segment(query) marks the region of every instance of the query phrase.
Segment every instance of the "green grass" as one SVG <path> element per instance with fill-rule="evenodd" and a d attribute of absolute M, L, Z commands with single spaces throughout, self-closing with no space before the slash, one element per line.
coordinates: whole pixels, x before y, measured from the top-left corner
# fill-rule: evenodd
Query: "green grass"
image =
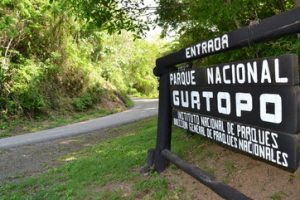
<path fill-rule="evenodd" d="M 272 200 L 279 200 L 284 199 L 288 196 L 285 192 L 281 191 L 279 191 L 274 193 L 273 193 L 271 197 Z"/>
<path fill-rule="evenodd" d="M 69 156 L 73 158 L 62 166 L 51 170 L 43 174 L 37 175 L 33 177 L 27 177 L 20 179 L 16 182 L 2 184 L 0 187 L 0 199 L 90 199 L 88 198 L 97 199 L 173 199 L 181 194 L 185 190 L 181 186 L 172 191 L 168 189 L 169 182 L 165 177 L 155 173 L 148 176 L 141 175 L 139 172 L 140 168 L 145 164 L 147 149 L 155 147 L 156 126 L 156 118 L 152 118 L 111 130 L 109 131 L 119 131 L 125 133 L 125 135 L 111 139 L 77 153 Z M 183 134 L 181 130 L 176 129 L 173 133 L 173 151 L 179 154 L 185 155 L 193 149 L 197 149 L 201 141 L 200 137 L 191 138 Z"/>
<path fill-rule="evenodd" d="M 121 111 L 118 109 L 111 110 L 100 108 L 96 108 L 81 112 L 71 112 L 61 113 L 57 114 L 57 113 L 46 116 L 37 117 L 33 119 L 25 118 L 26 117 L 6 120 L 0 120 L 0 138 L 8 137 L 24 133 L 32 132 L 41 130 L 60 126 L 68 124 L 73 123 L 104 116 Z"/>

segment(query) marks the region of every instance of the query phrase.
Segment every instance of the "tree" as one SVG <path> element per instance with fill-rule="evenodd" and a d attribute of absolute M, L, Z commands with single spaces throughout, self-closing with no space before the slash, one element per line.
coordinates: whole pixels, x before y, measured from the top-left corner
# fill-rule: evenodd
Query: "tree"
<path fill-rule="evenodd" d="M 293 0 L 273 0 L 269 1 L 257 0 L 240 0 L 236 1 L 226 0 L 227 1 L 219 0 L 214 1 L 206 0 L 161 0 L 159 5 L 158 12 L 159 17 L 157 21 L 163 27 L 172 31 L 176 31 L 179 35 L 196 33 L 200 35 L 208 33 L 209 36 L 232 30 L 240 27 L 249 25 L 251 21 L 265 18 L 285 11 L 293 7 Z M 206 31 L 204 33 L 200 31 Z"/>
<path fill-rule="evenodd" d="M 147 9 L 140 6 L 144 4 L 144 0 L 138 2 L 134 0 L 57 0 L 62 2 L 62 8 L 64 11 L 69 10 L 71 14 L 75 16 L 75 21 L 80 21 L 85 29 L 89 33 L 96 29 L 96 30 L 101 31 L 105 30 L 109 33 L 119 32 L 119 34 L 121 30 L 126 30 L 132 32 L 134 32 L 136 37 L 139 37 L 144 31 L 148 29 L 148 25 L 142 20 L 138 17 L 143 14 Z"/>
<path fill-rule="evenodd" d="M 147 6 L 143 5 L 143 1 L 129 0 L 0 0 L 0 117 L 8 115 L 20 115 L 24 114 L 35 115 L 50 109 L 68 108 L 74 105 L 84 108 L 89 107 L 93 104 L 98 102 L 101 96 L 105 96 L 103 91 L 118 89 L 113 94 L 117 93 L 121 90 L 129 91 L 128 87 L 135 85 L 139 88 L 139 92 L 149 93 L 154 87 L 153 80 L 146 81 L 141 85 L 134 83 L 124 84 L 124 88 L 113 87 L 113 83 L 119 87 L 118 81 L 113 80 L 125 80 L 123 71 L 129 64 L 134 62 L 126 51 L 127 45 L 122 43 L 116 53 L 106 52 L 105 41 L 110 39 L 112 48 L 117 46 L 116 41 L 111 40 L 111 35 L 124 33 L 123 31 L 131 32 L 136 37 L 128 37 L 125 41 L 137 39 L 148 27 L 148 22 L 139 16 L 147 11 Z M 123 56 L 124 60 L 119 61 L 118 53 L 121 47 L 128 57 Z M 104 80 L 110 71 L 114 71 L 110 79 Z M 147 61 L 140 61 L 139 65 L 146 65 Z M 142 71 L 131 75 L 138 77 Z M 114 96 L 105 95 L 110 99 Z M 150 70 L 147 70 L 147 79 Z M 73 105 L 74 98 L 76 101 Z M 105 58 L 106 53 L 108 58 Z"/>
<path fill-rule="evenodd" d="M 232 31 L 243 26 L 247 26 L 253 21 L 257 21 L 291 9 L 294 7 L 294 0 L 271 0 L 267 1 L 261 0 L 217 0 L 213 1 L 209 0 L 161 0 L 159 5 L 158 12 L 159 16 L 157 20 L 159 25 L 163 27 L 165 31 L 172 31 L 178 34 L 179 45 L 175 45 L 173 49 L 177 49 L 185 47 L 200 41 L 206 40 L 222 34 L 226 32 Z M 205 65 L 209 64 L 232 61 L 233 60 L 274 55 L 284 52 L 297 51 L 299 43 L 295 37 L 288 37 L 290 38 L 281 39 L 275 42 L 269 43 L 265 45 L 256 45 L 252 47 L 205 58 L 198 61 Z"/>

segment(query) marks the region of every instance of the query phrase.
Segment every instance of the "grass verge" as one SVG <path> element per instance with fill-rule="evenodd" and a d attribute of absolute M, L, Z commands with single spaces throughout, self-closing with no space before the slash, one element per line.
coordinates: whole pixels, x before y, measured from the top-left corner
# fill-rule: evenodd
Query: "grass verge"
<path fill-rule="evenodd" d="M 60 158 L 66 163 L 59 167 L 52 169 L 45 173 L 4 183 L 0 187 L 0 200 L 21 199 L 119 199 L 199 199 L 221 199 L 207 188 L 172 165 L 161 175 L 154 173 L 145 176 L 138 172 L 145 163 L 147 150 L 154 147 L 156 138 L 157 118 L 152 118 L 109 130 L 109 133 L 120 133 L 118 137 L 110 139 L 76 153 Z M 172 151 L 184 159 L 198 166 L 224 182 L 234 187 L 254 199 L 299 199 L 300 169 L 293 174 L 224 148 L 202 137 L 185 134 L 184 130 L 174 129 L 172 133 Z"/>
<path fill-rule="evenodd" d="M 119 131 L 126 132 L 124 136 L 119 137 L 105 141 L 93 147 L 71 155 L 72 159 L 64 158 L 64 160 L 70 160 L 62 166 L 51 170 L 43 174 L 37 175 L 33 177 L 26 177 L 13 183 L 5 183 L 0 186 L 0 199 L 96 199 L 161 199 L 172 198 L 174 191 L 168 191 L 168 182 L 166 178 L 155 173 L 148 176 L 144 176 L 139 173 L 140 168 L 145 164 L 147 150 L 154 147 L 156 128 L 156 118 L 152 118 L 111 130 L 109 131 Z M 181 154 L 187 153 L 182 149 L 188 149 L 192 144 L 183 141 L 189 138 L 177 130 L 174 133 L 176 144 L 175 151 Z M 199 141 L 193 140 L 194 146 Z"/>

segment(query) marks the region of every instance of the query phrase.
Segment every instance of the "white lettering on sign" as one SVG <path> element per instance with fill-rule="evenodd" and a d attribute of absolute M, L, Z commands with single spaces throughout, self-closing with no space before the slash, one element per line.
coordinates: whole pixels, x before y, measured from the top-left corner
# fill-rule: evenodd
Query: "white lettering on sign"
<path fill-rule="evenodd" d="M 219 37 L 206 41 L 197 44 L 192 46 L 185 49 L 185 55 L 187 59 L 200 56 L 203 55 L 216 52 L 222 50 L 223 50 L 229 47 L 228 35 L 226 34 L 222 35 L 224 36 Z"/>
<path fill-rule="evenodd" d="M 217 112 L 220 114 L 228 115 L 232 114 L 232 105 L 236 106 L 235 107 L 235 113 L 233 112 L 236 117 L 242 117 L 242 113 L 251 112 L 253 108 L 253 96 L 249 93 L 236 93 L 234 98 L 227 92 L 219 91 L 216 95 L 211 91 L 194 91 L 172 90 L 172 97 L 173 105 L 176 106 L 186 108 L 191 108 L 198 111 L 203 110 L 210 112 L 212 108 L 217 108 Z M 278 94 L 261 94 L 259 98 L 259 116 L 262 121 L 271 123 L 276 124 L 280 124 L 282 121 L 282 97 Z M 217 98 L 216 105 L 211 106 L 211 101 L 214 97 Z M 204 98 L 206 102 L 202 109 L 201 104 L 201 99 Z M 270 108 L 268 111 L 268 107 Z"/>
<path fill-rule="evenodd" d="M 260 117 L 262 121 L 270 122 L 273 123 L 278 124 L 282 122 L 282 100 L 280 95 L 276 94 L 262 94 L 260 97 L 260 103 L 261 101 L 260 108 Z M 268 104 L 273 107 L 274 107 L 273 112 L 268 112 L 267 110 L 267 106 Z"/>
<path fill-rule="evenodd" d="M 280 77 L 279 72 L 279 59 L 275 59 L 275 82 L 278 83 L 288 83 L 288 78 L 284 77 Z"/>
<path fill-rule="evenodd" d="M 242 113 L 242 111 L 248 111 L 248 112 L 252 111 L 253 105 L 252 101 L 252 97 L 251 94 L 247 93 L 236 93 L 236 115 L 237 117 L 241 117 Z"/>
<path fill-rule="evenodd" d="M 261 66 L 258 66 L 257 61 L 253 61 L 245 63 L 240 63 L 228 65 L 224 65 L 222 70 L 220 70 L 220 67 L 211 67 L 206 69 L 207 77 L 207 84 L 229 84 L 262 83 L 260 84 L 268 83 L 272 83 L 272 80 L 276 83 L 288 83 L 288 78 L 280 76 L 279 67 L 280 69 L 279 63 L 279 59 L 277 58 L 272 61 L 264 60 L 262 61 Z M 273 79 L 270 71 L 271 71 L 269 62 L 274 62 L 274 70 Z M 258 68 L 261 68 L 260 73 L 258 73 Z"/>
<path fill-rule="evenodd" d="M 175 72 L 170 74 L 170 85 L 185 85 L 183 86 L 192 85 L 196 85 L 195 78 L 195 70 L 190 70 L 192 71 Z"/>
<path fill-rule="evenodd" d="M 230 94 L 226 92 L 218 92 L 217 97 L 218 107 L 217 105 L 218 109 L 218 112 L 222 114 L 229 115 L 231 112 L 231 101 Z"/>
<path fill-rule="evenodd" d="M 175 115 L 173 118 L 174 125 L 187 130 L 198 134 L 221 143 L 239 150 L 266 160 L 274 163 L 281 166 L 285 167 L 289 167 L 289 163 L 288 161 L 289 157 L 288 153 L 284 151 L 284 143 L 280 143 L 280 139 L 278 133 L 267 130 L 246 125 L 239 124 L 212 117 L 189 113 L 190 112 L 175 111 Z M 248 103 L 245 102 L 245 110 L 249 110 Z M 247 95 L 242 94 L 239 98 L 243 100 Z"/>
<path fill-rule="evenodd" d="M 204 68 L 192 68 L 170 72 L 169 75 L 169 92 L 172 109 L 174 125 L 185 129 L 249 154 L 287 168 L 293 169 L 299 165 L 299 148 L 298 139 L 300 111 L 299 110 L 300 103 L 299 98 L 300 92 L 297 61 L 297 56 L 293 55 L 284 55 L 284 56 L 268 58 L 248 60 L 215 65 Z M 222 43 L 222 36 L 196 45 L 185 50 L 188 58 L 198 57 L 203 53 L 208 54 L 228 46 L 228 44 Z"/>
<path fill-rule="evenodd" d="M 265 82 L 270 83 L 271 83 L 271 79 L 270 72 L 267 60 L 264 60 L 262 66 L 261 81 L 259 82 L 263 83 L 267 83 Z"/>
<path fill-rule="evenodd" d="M 211 110 L 210 107 L 210 99 L 213 98 L 213 92 L 208 91 L 204 91 L 203 90 L 202 95 L 206 100 L 206 108 L 208 112 Z"/>
<path fill-rule="evenodd" d="M 200 110 L 200 96 L 198 91 L 192 91 L 191 94 L 191 108 L 193 109 L 197 108 L 196 109 Z"/>

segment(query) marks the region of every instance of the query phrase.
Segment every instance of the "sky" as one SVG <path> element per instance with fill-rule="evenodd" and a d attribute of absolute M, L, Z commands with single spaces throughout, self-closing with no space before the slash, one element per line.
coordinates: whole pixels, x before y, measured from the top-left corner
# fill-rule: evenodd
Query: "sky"
<path fill-rule="evenodd" d="M 146 40 L 152 41 L 156 39 L 158 37 L 159 37 L 160 34 L 162 29 L 160 27 L 156 26 L 155 29 L 151 28 L 150 31 L 147 32 L 146 36 Z M 146 6 L 151 7 L 156 7 L 159 5 L 153 0 L 146 0 L 144 1 Z M 155 17 L 154 15 L 153 17 Z"/>
<path fill-rule="evenodd" d="M 159 37 L 162 30 L 160 27 L 156 26 L 155 29 L 151 28 L 151 30 L 146 33 L 146 40 L 153 42 L 154 41 Z M 159 5 L 153 0 L 144 0 L 146 6 L 152 7 L 156 7 Z M 175 33 L 168 33 L 168 34 L 164 40 L 168 41 L 166 42 L 170 42 L 174 41 L 175 37 Z M 154 15 L 153 17 L 155 17 Z"/>
<path fill-rule="evenodd" d="M 145 40 L 152 42 L 158 39 L 163 29 L 158 26 L 152 27 L 154 26 L 151 26 L 149 31 L 146 32 Z M 140 4 L 139 3 L 140 8 L 148 7 L 153 8 L 158 7 L 158 3 L 153 0 L 144 0 L 144 5 Z M 167 41 L 167 42 L 171 42 L 174 40 L 175 36 L 171 36 L 168 34 L 166 38 L 163 39 Z M 153 18 L 151 19 L 155 19 L 155 10 L 152 9 L 148 11 L 152 13 L 151 14 L 150 16 Z M 146 14 L 142 14 L 140 17 L 141 20 L 147 21 L 147 16 L 144 15 Z M 174 35 L 176 34 L 171 34 Z"/>

